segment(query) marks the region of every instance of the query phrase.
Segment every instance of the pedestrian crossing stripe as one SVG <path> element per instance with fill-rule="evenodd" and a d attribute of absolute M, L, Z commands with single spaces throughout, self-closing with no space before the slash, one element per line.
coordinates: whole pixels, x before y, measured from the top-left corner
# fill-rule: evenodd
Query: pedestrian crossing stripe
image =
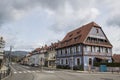
<path fill-rule="evenodd" d="M 36 72 L 40 72 L 38 69 Z"/>
<path fill-rule="evenodd" d="M 37 71 L 32 71 L 33 73 Z"/>
<path fill-rule="evenodd" d="M 20 71 L 16 72 L 16 71 L 12 73 L 17 74 L 20 73 L 18 74 L 25 73 L 31 73 L 40 72 L 42 71 L 37 70 L 35 71 Z"/>
<path fill-rule="evenodd" d="M 23 71 L 23 73 L 28 73 L 25 71 Z"/>
<path fill-rule="evenodd" d="M 22 73 L 20 70 L 18 73 Z"/>
<path fill-rule="evenodd" d="M 26 71 L 30 73 L 32 72 L 30 71 Z"/>
<path fill-rule="evenodd" d="M 15 75 L 17 72 L 14 72 Z"/>
<path fill-rule="evenodd" d="M 37 70 L 35 71 L 20 71 L 16 72 L 16 71 L 12 73 L 16 74 L 27 73 L 35 73 L 36 72 L 37 73 L 42 71 Z M 54 71 L 44 71 L 42 72 L 49 73 L 54 73 Z"/>
<path fill-rule="evenodd" d="M 50 73 L 54 73 L 54 71 L 45 71 L 43 72 Z"/>

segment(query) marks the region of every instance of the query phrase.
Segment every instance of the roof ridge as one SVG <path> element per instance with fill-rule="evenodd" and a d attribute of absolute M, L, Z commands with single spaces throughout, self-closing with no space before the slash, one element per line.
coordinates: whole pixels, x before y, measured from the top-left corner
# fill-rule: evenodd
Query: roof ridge
<path fill-rule="evenodd" d="M 89 27 L 86 25 L 90 25 L 90 24 L 94 26 L 100 27 L 98 24 L 93 21 L 84 25 L 82 25 L 79 27 L 73 30 L 68 32 L 67 34 L 68 34 L 77 30 L 85 27 Z"/>

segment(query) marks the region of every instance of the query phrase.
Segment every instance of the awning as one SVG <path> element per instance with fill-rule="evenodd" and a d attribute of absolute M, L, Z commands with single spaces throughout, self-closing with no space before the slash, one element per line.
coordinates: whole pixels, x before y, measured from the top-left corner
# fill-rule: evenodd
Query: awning
<path fill-rule="evenodd" d="M 102 60 L 109 60 L 111 58 L 107 57 L 94 57 Z"/>

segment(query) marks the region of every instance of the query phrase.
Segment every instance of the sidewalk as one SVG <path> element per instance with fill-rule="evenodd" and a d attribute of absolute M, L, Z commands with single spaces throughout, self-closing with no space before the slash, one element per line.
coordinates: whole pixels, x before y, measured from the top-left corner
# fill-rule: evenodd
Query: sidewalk
<path fill-rule="evenodd" d="M 8 68 L 8 66 L 7 68 L 4 64 L 1 69 L 0 70 L 1 71 L 9 69 Z"/>
<path fill-rule="evenodd" d="M 119 74 L 120 74 L 120 73 L 116 72 L 106 72 L 94 71 L 89 71 L 91 72 L 87 71 L 83 71 L 77 70 L 65 69 L 61 69 L 51 68 L 53 69 L 49 68 L 46 67 L 46 68 L 43 69 L 54 70 L 63 71 L 76 73 L 80 73 L 93 74 L 117 74 L 115 73 Z"/>
<path fill-rule="evenodd" d="M 116 72 L 106 72 L 94 71 L 89 71 L 91 72 L 87 71 L 83 71 L 77 70 L 65 69 L 60 69 L 53 67 L 55 68 L 43 67 L 41 68 L 44 70 L 53 71 L 51 70 L 55 71 L 53 70 L 58 71 L 63 71 L 76 73 L 80 73 L 93 74 L 117 74 L 115 73 L 119 74 L 120 74 L 120 73 Z M 39 67 L 34 67 L 37 68 L 42 69 Z"/>

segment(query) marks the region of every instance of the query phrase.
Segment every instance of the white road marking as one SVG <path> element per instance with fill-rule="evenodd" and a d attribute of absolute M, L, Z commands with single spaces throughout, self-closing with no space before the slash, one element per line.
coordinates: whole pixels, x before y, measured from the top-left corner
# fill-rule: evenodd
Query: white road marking
<path fill-rule="evenodd" d="M 24 71 L 22 72 L 26 73 L 28 72 Z"/>
<path fill-rule="evenodd" d="M 31 71 L 34 72 L 36 71 Z"/>
<path fill-rule="evenodd" d="M 25 66 L 22 67 L 26 68 L 30 68 L 31 67 Z"/>
<path fill-rule="evenodd" d="M 30 73 L 32 72 L 30 71 L 26 71 Z"/>
<path fill-rule="evenodd" d="M 20 71 L 16 72 L 17 71 L 12 72 L 15 74 L 27 73 L 31 73 L 40 72 L 42 71 L 37 70 L 35 71 Z M 54 71 L 45 71 L 43 72 L 50 73 L 54 73 Z"/>
<path fill-rule="evenodd" d="M 54 71 L 45 71 L 43 72 L 50 73 L 54 73 Z"/>
<path fill-rule="evenodd" d="M 18 73 L 22 73 L 20 70 Z"/>
<path fill-rule="evenodd" d="M 14 72 L 14 74 L 17 74 L 17 72 Z"/>
<path fill-rule="evenodd" d="M 36 70 L 36 72 L 41 72 L 38 70 Z"/>

